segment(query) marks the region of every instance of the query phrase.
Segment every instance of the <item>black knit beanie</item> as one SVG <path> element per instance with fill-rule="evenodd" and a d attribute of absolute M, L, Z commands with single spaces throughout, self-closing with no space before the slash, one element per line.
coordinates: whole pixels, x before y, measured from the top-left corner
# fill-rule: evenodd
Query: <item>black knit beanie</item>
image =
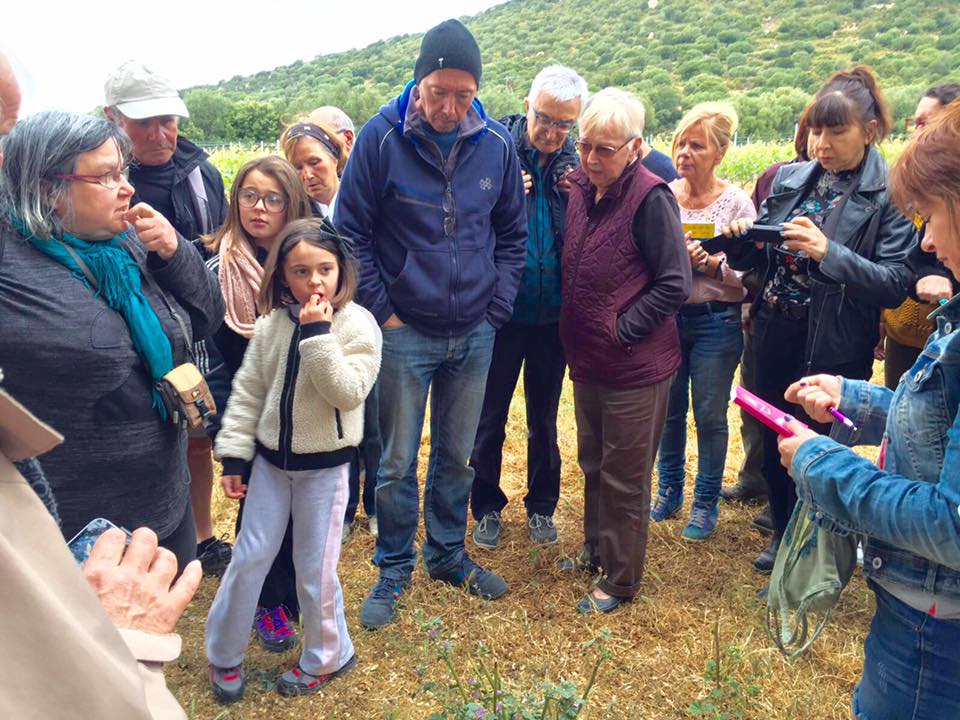
<path fill-rule="evenodd" d="M 482 70 L 480 51 L 474 36 L 459 20 L 449 19 L 430 29 L 424 34 L 415 68 L 415 80 L 418 84 L 423 78 L 435 70 L 444 69 L 457 69 L 465 71 L 473 75 L 479 88 Z"/>

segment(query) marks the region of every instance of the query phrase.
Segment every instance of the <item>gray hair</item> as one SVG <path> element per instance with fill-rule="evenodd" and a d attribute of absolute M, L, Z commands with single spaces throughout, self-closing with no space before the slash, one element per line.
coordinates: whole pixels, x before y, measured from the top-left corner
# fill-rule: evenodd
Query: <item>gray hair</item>
<path fill-rule="evenodd" d="M 545 92 L 559 102 L 567 102 L 572 100 L 579 99 L 583 108 L 589 100 L 587 82 L 575 71 L 562 65 L 551 65 L 542 69 L 535 77 L 530 88 L 528 99 L 532 102 L 540 92 Z"/>
<path fill-rule="evenodd" d="M 63 228 L 53 208 L 62 199 L 68 197 L 69 181 L 58 179 L 57 174 L 70 174 L 74 172 L 78 156 L 96 149 L 109 139 L 115 140 L 123 159 L 129 157 L 130 143 L 126 135 L 119 127 L 104 119 L 82 114 L 51 110 L 34 114 L 19 122 L 4 142 L 4 161 L 0 174 L 0 207 L 20 220 L 28 233 L 43 241 L 62 234 Z"/>
<path fill-rule="evenodd" d="M 586 105 L 579 120 L 582 135 L 587 136 L 591 131 L 603 128 L 610 128 L 626 140 L 643 136 L 645 121 L 645 110 L 642 102 L 632 93 L 618 88 L 608 87 L 595 94 Z"/>
<path fill-rule="evenodd" d="M 309 117 L 312 122 L 319 122 L 331 125 L 337 130 L 348 130 L 355 133 L 354 123 L 348 114 L 337 106 L 320 106 L 310 113 Z"/>

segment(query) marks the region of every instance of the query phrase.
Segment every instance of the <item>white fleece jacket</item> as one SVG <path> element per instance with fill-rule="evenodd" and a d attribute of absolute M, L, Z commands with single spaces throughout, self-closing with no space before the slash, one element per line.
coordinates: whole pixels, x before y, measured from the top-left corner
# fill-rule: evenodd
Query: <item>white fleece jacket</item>
<path fill-rule="evenodd" d="M 363 435 L 363 404 L 375 381 L 380 367 L 382 339 L 376 321 L 367 310 L 352 302 L 335 311 L 332 323 L 312 323 L 301 327 L 291 316 L 300 308 L 281 308 L 257 319 L 254 334 L 235 377 L 221 430 L 216 439 L 215 454 L 226 463 L 238 460 L 248 463 L 254 459 L 257 441 L 268 450 L 305 455 L 328 453 L 359 445 Z M 288 361 L 299 365 L 295 379 L 288 367 Z M 295 332 L 301 336 L 296 348 L 291 347 Z"/>

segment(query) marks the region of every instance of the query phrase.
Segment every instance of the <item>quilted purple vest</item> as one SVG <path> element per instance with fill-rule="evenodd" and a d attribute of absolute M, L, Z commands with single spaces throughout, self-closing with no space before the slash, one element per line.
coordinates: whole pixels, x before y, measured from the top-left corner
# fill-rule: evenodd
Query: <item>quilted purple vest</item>
<path fill-rule="evenodd" d="M 650 273 L 632 235 L 632 220 L 651 189 L 665 183 L 636 161 L 629 166 L 598 202 L 594 202 L 596 189 L 581 168 L 572 173 L 562 259 L 562 303 L 560 321 L 560 333 L 572 381 L 621 388 L 643 387 L 670 377 L 680 364 L 679 340 L 675 320 L 672 316 L 636 345 L 622 345 L 616 334 L 616 317 L 636 302 L 651 282 Z"/>

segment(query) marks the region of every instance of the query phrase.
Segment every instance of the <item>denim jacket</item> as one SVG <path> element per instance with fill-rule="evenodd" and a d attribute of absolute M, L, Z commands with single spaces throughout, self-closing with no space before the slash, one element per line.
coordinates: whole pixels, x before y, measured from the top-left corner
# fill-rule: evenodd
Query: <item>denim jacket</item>
<path fill-rule="evenodd" d="M 903 376 L 895 392 L 863 381 L 843 380 L 840 408 L 859 428 L 855 433 L 834 422 L 830 438 L 817 437 L 802 444 L 793 458 L 791 473 L 796 481 L 798 496 L 807 502 L 819 524 L 834 531 L 859 533 L 869 536 L 864 549 L 864 572 L 867 577 L 933 594 L 960 599 L 960 390 L 960 294 L 933 314 L 937 327 L 910 371 Z M 841 445 L 875 444 L 886 443 L 884 470 Z"/>

